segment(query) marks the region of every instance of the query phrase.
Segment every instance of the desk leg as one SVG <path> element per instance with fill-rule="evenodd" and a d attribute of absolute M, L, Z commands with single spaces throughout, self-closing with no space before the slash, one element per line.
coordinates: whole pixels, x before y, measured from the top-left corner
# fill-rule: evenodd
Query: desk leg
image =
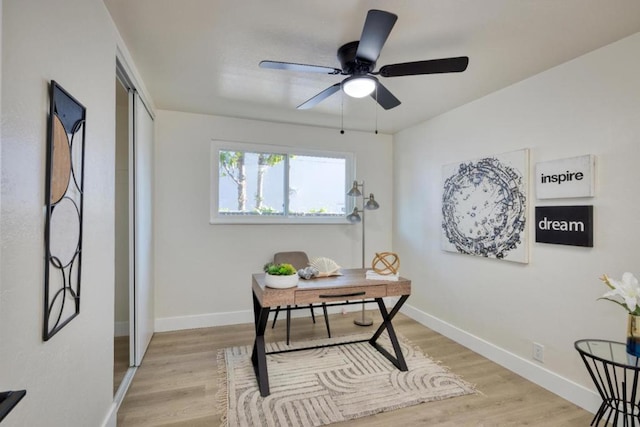
<path fill-rule="evenodd" d="M 392 324 L 392 320 L 405 302 L 408 299 L 409 295 L 403 295 L 398 301 L 389 314 L 382 298 L 376 298 L 383 321 L 383 322 L 369 341 L 369 343 L 373 346 L 382 354 L 396 366 L 400 371 L 408 371 L 407 365 L 398 342 L 396 334 Z M 386 329 L 395 353 L 395 357 L 377 343 L 377 340 L 385 329 Z"/>
<path fill-rule="evenodd" d="M 268 321 L 270 309 L 262 307 L 254 294 L 253 297 L 254 315 L 256 335 L 251 358 L 259 387 L 261 396 L 265 397 L 269 395 L 269 383 L 266 359 L 264 336 L 264 334 Z"/>

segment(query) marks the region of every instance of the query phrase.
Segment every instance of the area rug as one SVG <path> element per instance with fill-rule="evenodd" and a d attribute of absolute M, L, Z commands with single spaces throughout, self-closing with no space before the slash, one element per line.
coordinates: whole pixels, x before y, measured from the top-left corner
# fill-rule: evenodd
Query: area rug
<path fill-rule="evenodd" d="M 409 370 L 405 372 L 400 371 L 367 342 L 340 346 L 271 355 L 267 356 L 271 395 L 261 398 L 250 357 L 252 346 L 244 346 L 224 349 L 219 356 L 219 367 L 226 372 L 227 409 L 224 421 L 228 427 L 273 426 L 320 426 L 406 407 L 422 403 L 475 393 L 474 387 L 447 369 L 424 355 L 419 348 L 411 344 L 406 338 L 398 336 Z M 265 345 L 267 352 L 336 342 L 341 338 L 293 343 L 289 346 L 282 342 Z M 366 339 L 371 335 L 362 335 L 342 337 L 343 341 Z M 384 335 L 377 341 L 392 352 L 388 338 Z"/>

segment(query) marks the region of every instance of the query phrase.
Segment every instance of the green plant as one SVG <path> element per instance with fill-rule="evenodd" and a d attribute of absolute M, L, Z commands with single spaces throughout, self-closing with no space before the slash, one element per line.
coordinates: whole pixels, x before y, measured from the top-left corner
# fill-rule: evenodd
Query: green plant
<path fill-rule="evenodd" d="M 324 207 L 320 207 L 322 208 L 310 208 L 308 211 L 308 213 L 313 214 L 323 213 L 327 213 L 328 211 L 328 209 Z"/>
<path fill-rule="evenodd" d="M 256 212 L 259 214 L 264 214 L 277 213 L 275 208 L 270 207 L 266 206 L 262 206 L 264 207 L 256 208 L 255 207 L 254 212 Z"/>
<path fill-rule="evenodd" d="M 274 275 L 279 275 L 283 276 L 296 274 L 297 270 L 292 265 L 287 263 L 277 264 L 272 263 L 268 263 L 264 265 L 263 269 L 267 274 Z"/>

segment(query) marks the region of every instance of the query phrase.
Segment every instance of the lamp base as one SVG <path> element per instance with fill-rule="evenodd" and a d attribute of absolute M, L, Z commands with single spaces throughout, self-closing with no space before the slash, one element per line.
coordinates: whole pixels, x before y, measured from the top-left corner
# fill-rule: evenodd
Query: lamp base
<path fill-rule="evenodd" d="M 373 323 L 372 319 L 370 318 L 365 317 L 365 303 L 363 299 L 361 314 L 360 318 L 358 318 L 354 320 L 354 324 L 358 325 L 359 326 L 371 326 Z"/>
<path fill-rule="evenodd" d="M 360 326 L 371 326 L 373 323 L 372 319 L 368 318 L 363 318 L 361 319 L 356 319 L 354 320 L 354 324 Z"/>

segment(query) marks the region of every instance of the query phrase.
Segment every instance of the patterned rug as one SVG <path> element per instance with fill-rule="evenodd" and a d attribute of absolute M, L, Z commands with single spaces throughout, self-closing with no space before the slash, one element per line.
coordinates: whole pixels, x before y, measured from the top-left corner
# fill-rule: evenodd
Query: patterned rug
<path fill-rule="evenodd" d="M 221 353 L 219 367 L 226 370 L 227 386 L 227 402 L 226 425 L 230 427 L 271 426 L 320 426 L 401 408 L 421 403 L 474 393 L 474 387 L 429 358 L 405 338 L 399 335 L 399 339 L 409 370 L 402 373 L 367 342 L 267 356 L 271 395 L 264 398 L 260 395 L 250 358 L 252 346 L 226 348 Z M 287 347 L 284 342 L 267 344 L 266 352 L 336 342 L 336 338 L 295 343 Z M 369 334 L 338 338 L 344 341 L 367 339 Z M 384 335 L 377 341 L 391 352 L 391 346 L 387 337 Z"/>

